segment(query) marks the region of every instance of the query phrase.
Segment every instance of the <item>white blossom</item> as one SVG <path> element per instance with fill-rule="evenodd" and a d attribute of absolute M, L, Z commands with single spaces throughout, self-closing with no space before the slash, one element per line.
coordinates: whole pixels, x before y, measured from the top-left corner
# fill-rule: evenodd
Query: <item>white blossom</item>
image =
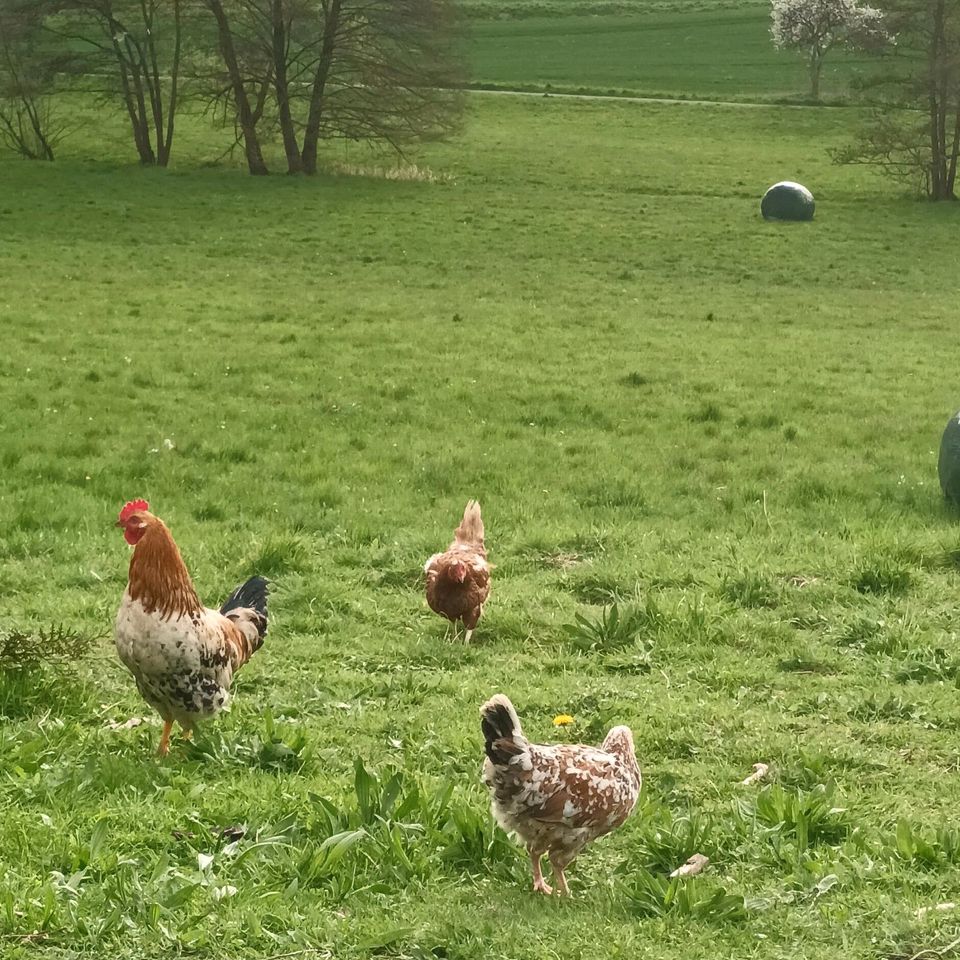
<path fill-rule="evenodd" d="M 807 55 L 811 74 L 811 95 L 816 99 L 819 95 L 819 77 L 824 56 L 834 45 L 867 46 L 881 43 L 889 39 L 885 30 L 881 11 L 855 0 L 771 0 L 771 34 L 776 47 L 802 50 Z"/>

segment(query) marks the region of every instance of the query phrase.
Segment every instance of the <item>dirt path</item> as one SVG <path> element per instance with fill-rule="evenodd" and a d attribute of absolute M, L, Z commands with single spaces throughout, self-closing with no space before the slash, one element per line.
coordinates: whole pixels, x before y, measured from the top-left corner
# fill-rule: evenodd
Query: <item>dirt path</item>
<path fill-rule="evenodd" d="M 638 96 L 593 94 L 586 94 L 546 91 L 522 91 L 518 90 L 469 88 L 468 92 L 476 94 L 521 97 L 556 98 L 595 101 L 610 101 L 636 103 L 676 104 L 739 108 L 796 109 L 823 109 L 821 105 L 787 104 L 760 102 L 753 102 Z"/>

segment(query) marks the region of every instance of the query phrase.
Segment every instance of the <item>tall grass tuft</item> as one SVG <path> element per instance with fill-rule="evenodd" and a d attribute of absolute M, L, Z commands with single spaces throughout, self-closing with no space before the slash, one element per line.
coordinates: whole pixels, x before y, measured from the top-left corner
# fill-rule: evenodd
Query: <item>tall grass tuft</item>
<path fill-rule="evenodd" d="M 704 879 L 670 879 L 655 875 L 639 867 L 629 878 L 619 884 L 618 890 L 624 898 L 629 911 L 637 917 L 673 918 L 714 924 L 744 922 L 747 918 L 747 913 L 742 895 L 728 893 L 724 888 Z"/>

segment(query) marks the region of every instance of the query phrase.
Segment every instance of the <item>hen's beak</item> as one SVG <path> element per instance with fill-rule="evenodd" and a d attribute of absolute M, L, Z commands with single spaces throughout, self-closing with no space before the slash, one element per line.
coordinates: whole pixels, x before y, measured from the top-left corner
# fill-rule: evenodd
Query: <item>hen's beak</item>
<path fill-rule="evenodd" d="M 115 522 L 114 526 L 118 528 L 122 528 L 126 525 L 121 521 L 119 520 Z"/>

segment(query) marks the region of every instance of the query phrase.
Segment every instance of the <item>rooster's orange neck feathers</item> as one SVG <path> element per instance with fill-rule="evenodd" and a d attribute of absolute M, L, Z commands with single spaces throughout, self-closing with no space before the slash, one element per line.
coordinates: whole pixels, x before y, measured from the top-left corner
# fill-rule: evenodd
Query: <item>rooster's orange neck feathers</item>
<path fill-rule="evenodd" d="M 152 517 L 146 530 L 134 549 L 129 568 L 128 589 L 131 599 L 140 601 L 146 613 L 157 613 L 165 619 L 199 614 L 203 609 L 179 550 L 168 529 L 159 519 Z"/>

